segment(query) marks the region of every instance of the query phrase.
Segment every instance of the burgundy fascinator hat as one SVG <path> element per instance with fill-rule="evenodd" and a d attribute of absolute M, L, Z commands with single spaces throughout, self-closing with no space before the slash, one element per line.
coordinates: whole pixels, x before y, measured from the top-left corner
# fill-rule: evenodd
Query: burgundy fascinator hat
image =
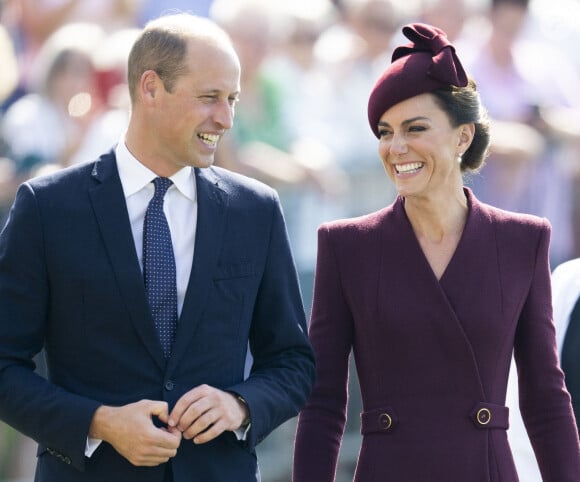
<path fill-rule="evenodd" d="M 396 48 L 393 53 L 391 63 L 377 81 L 371 92 L 368 104 L 368 117 L 371 129 L 377 138 L 379 138 L 378 123 L 384 112 L 397 103 L 417 95 L 453 85 L 459 87 L 465 87 L 468 83 L 468 77 L 455 51 L 455 47 L 451 44 L 442 30 L 427 24 L 413 23 L 403 27 L 402 33 L 412 42 Z"/>

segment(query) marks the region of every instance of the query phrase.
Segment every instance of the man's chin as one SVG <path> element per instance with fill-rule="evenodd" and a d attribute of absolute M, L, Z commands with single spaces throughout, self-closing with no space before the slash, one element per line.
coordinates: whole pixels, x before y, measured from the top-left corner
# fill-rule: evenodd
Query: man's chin
<path fill-rule="evenodd" d="M 211 156 L 206 156 L 198 157 L 191 159 L 188 165 L 195 168 L 206 168 L 210 167 L 214 164 L 215 158 L 213 155 Z"/>

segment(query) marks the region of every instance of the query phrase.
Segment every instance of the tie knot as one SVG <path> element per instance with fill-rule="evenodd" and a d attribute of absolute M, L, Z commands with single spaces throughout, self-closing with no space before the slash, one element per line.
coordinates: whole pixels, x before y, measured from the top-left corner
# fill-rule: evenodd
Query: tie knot
<path fill-rule="evenodd" d="M 153 180 L 153 181 L 155 188 L 155 196 L 163 198 L 168 189 L 172 184 L 172 182 L 169 178 L 163 177 L 158 177 Z"/>

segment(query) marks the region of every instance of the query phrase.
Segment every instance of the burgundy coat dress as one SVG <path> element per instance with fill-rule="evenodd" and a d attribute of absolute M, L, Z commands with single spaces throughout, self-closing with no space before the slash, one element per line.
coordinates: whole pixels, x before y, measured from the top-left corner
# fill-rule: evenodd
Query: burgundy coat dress
<path fill-rule="evenodd" d="M 517 482 L 518 478 L 507 439 L 508 408 L 504 406 L 510 359 L 514 351 L 518 369 L 521 409 L 545 482 L 580 482 L 580 448 L 571 404 L 558 363 L 552 314 L 548 252 L 551 227 L 546 220 L 532 216 L 505 212 L 479 202 L 467 188 L 469 212 L 463 235 L 451 260 L 440 280 L 435 277 L 407 218 L 401 197 L 382 211 L 358 218 L 321 225 L 310 335 L 317 359 L 317 382 L 309 402 L 300 414 L 297 432 L 293 480 L 297 482 L 333 482 L 346 417 L 348 358 L 353 350 L 362 396 L 361 430 L 363 438 L 354 481 L 359 482 Z"/>

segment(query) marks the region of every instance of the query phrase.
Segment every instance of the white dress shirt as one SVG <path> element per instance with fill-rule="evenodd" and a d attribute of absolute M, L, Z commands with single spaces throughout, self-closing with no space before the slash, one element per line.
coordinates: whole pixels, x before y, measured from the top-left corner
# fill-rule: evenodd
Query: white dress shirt
<path fill-rule="evenodd" d="M 561 356 L 565 336 L 573 309 L 580 295 L 580 258 L 576 258 L 562 263 L 555 268 L 552 274 L 552 295 L 554 312 L 553 312 L 556 331 L 557 343 L 559 355 Z"/>
<path fill-rule="evenodd" d="M 164 210 L 171 234 L 176 266 L 176 277 L 178 304 L 178 315 L 181 313 L 193 262 L 195 240 L 197 220 L 197 202 L 195 178 L 193 167 L 185 167 L 170 177 L 173 184 L 168 190 L 164 199 Z M 155 190 L 152 181 L 159 176 L 139 162 L 129 151 L 123 141 L 119 143 L 115 151 L 119 174 L 125 198 L 137 255 L 142 270 L 143 224 L 146 210 Z"/>

